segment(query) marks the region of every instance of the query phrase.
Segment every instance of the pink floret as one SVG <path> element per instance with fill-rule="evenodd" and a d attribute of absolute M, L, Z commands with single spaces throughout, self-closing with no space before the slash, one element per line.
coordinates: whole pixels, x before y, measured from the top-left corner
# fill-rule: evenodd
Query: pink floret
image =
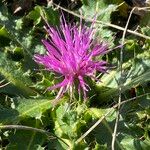
<path fill-rule="evenodd" d="M 36 54 L 34 55 L 34 59 L 36 62 L 45 66 L 45 68 L 49 70 L 59 74 L 64 77 L 63 81 L 53 86 L 48 88 L 48 90 L 53 90 L 59 88 L 60 88 L 60 90 L 56 98 L 60 98 L 66 91 L 73 88 L 75 80 L 78 80 L 78 90 L 79 92 L 81 88 L 82 89 L 84 96 L 84 98 L 86 98 L 86 94 L 89 89 L 90 89 L 88 85 L 84 80 L 85 77 L 91 77 L 91 78 L 95 77 L 95 72 L 98 71 L 104 73 L 106 72 L 106 61 L 96 61 L 95 58 L 96 57 L 104 54 L 107 53 L 107 45 L 103 43 L 98 44 L 93 38 L 94 34 L 94 30 L 91 28 L 86 27 L 81 25 L 81 23 L 79 26 L 75 25 L 67 24 L 64 18 L 61 21 L 60 30 L 54 28 L 49 26 L 48 24 L 46 28 L 45 28 L 49 36 L 47 40 L 42 40 L 42 41 L 47 51 L 48 52 L 44 55 Z"/>

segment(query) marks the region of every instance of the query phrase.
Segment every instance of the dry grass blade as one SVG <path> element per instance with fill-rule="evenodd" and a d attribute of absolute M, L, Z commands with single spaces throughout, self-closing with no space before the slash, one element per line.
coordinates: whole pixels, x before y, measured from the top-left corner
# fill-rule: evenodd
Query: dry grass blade
<path fill-rule="evenodd" d="M 111 146 L 112 150 L 115 150 L 115 144 L 117 131 L 119 119 L 120 117 L 120 109 L 121 105 L 120 104 L 122 100 L 122 88 L 123 84 L 121 80 L 119 83 L 119 93 L 118 106 L 116 112 L 117 110 L 116 123 L 115 121 L 114 131 L 112 135 L 112 144 Z M 125 29 L 122 36 L 122 47 L 120 51 L 120 60 L 119 64 L 120 62 L 119 67 L 120 71 L 120 75 L 121 79 L 123 75 L 123 70 L 122 66 L 123 62 L 123 50 L 124 46 L 123 46 L 125 42 L 123 41 L 125 41 L 125 37 L 129 23 L 134 10 L 135 10 L 135 6 L 131 11 L 126 24 Z"/>
<path fill-rule="evenodd" d="M 0 86 L 0 88 L 2 88 L 8 85 L 9 84 L 11 83 L 9 82 L 6 83 L 2 85 L 1 85 Z M 1 83 L 2 84 L 5 80 L 5 79 L 1 81 L 0 80 L 0 85 Z"/>
<path fill-rule="evenodd" d="M 75 143 L 78 144 L 80 142 L 91 132 L 102 122 L 104 118 L 110 114 L 113 110 L 113 108 L 111 109 L 97 121 L 94 125 L 81 136 Z"/>
<path fill-rule="evenodd" d="M 110 116 L 111 111 L 113 113 L 115 108 L 116 108 L 120 105 L 120 106 L 128 102 L 132 101 L 136 99 L 138 99 L 145 96 L 148 96 L 150 93 L 147 93 L 143 94 L 139 96 L 134 97 L 130 99 L 128 99 L 123 101 L 119 104 L 117 104 L 110 108 L 110 110 L 97 121 L 92 127 L 88 130 L 78 139 L 77 139 L 75 143 L 78 144 L 79 143 L 91 132 L 101 123 L 103 119 L 107 117 L 109 114 Z"/>
<path fill-rule="evenodd" d="M 38 132 L 44 134 L 45 134 L 49 137 L 53 137 L 56 138 L 61 141 L 66 145 L 69 147 L 69 145 L 63 140 L 54 134 L 44 130 L 40 129 L 27 126 L 19 125 L 0 125 L 0 129 L 10 129 L 25 130 Z"/>
<path fill-rule="evenodd" d="M 74 12 L 64 8 L 65 7 L 62 7 L 54 3 L 51 3 L 59 9 L 61 9 L 75 16 L 83 19 L 88 21 L 93 22 L 93 19 L 87 18 Z M 122 27 L 114 24 L 108 23 L 101 21 L 95 20 L 95 23 L 102 24 L 102 25 L 110 27 L 123 31 L 126 29 Z M 136 36 L 143 37 L 141 38 L 149 39 L 150 41 L 150 37 L 145 35 L 138 32 L 127 29 L 127 31 L 125 31 Z"/>

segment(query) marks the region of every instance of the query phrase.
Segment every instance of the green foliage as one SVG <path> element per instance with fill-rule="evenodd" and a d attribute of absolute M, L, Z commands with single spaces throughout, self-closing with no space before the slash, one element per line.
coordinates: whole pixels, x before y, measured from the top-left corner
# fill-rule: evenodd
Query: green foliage
<path fill-rule="evenodd" d="M 83 7 L 81 9 L 83 13 L 84 17 L 88 18 L 89 19 L 94 19 L 96 16 L 97 21 L 101 21 L 110 23 L 111 15 L 112 12 L 116 10 L 117 6 L 116 4 L 112 4 L 110 5 L 106 4 L 106 1 L 105 0 L 97 1 L 99 0 L 94 1 L 90 0 L 87 0 L 87 5 L 83 5 Z M 106 40 L 107 42 L 111 42 L 113 41 L 113 32 L 110 31 L 112 30 L 108 30 L 107 27 L 102 26 L 104 25 L 99 24 L 95 24 L 96 29 L 97 27 L 97 31 L 96 35 L 99 36 L 96 38 L 102 38 Z M 110 45 L 111 47 L 111 44 L 109 43 Z"/>
<path fill-rule="evenodd" d="M 6 108 L 0 105 L 0 115 L 1 113 L 0 118 L 0 124 L 7 124 L 8 122 L 8 124 L 13 122 L 18 122 L 16 120 L 14 121 L 14 118 L 17 118 L 19 114 L 17 110 L 12 109 L 8 108 Z"/>
<path fill-rule="evenodd" d="M 7 46 L 9 44 L 10 40 L 9 35 L 5 27 L 4 26 L 0 28 L 0 38 L 1 44 L 0 42 L 1 45 L 0 46 Z"/>
<path fill-rule="evenodd" d="M 8 59 L 4 54 L 0 53 L 1 58 L 0 63 L 0 72 L 1 76 L 5 78 L 6 79 L 8 79 L 6 80 L 12 84 L 12 85 L 9 86 L 5 87 L 7 88 L 0 89 L 1 90 L 6 93 L 9 92 L 9 94 L 15 94 L 13 93 L 26 96 L 31 96 L 36 95 L 36 92 L 29 88 L 28 86 L 31 86 L 31 81 L 30 79 L 26 77 L 25 73 L 20 69 L 22 68 L 19 68 L 19 64 L 13 62 Z M 12 86 L 16 86 L 13 88 Z"/>
<path fill-rule="evenodd" d="M 16 100 L 14 100 L 15 109 L 5 108 L 1 106 L 1 110 L 0 111 L 2 115 L 0 117 L 1 123 L 6 124 L 6 123 L 20 121 L 18 120 L 23 119 L 27 117 L 33 117 L 31 118 L 41 119 L 42 115 L 42 113 L 51 108 L 52 107 L 51 100 L 49 99 L 27 99 L 19 98 Z"/>
<path fill-rule="evenodd" d="M 0 2 L 0 82 L 0 98 L 0 149 L 13 150 L 19 149 L 26 150 L 42 150 L 46 149 L 50 150 L 54 149 L 61 150 L 71 149 L 76 150 L 90 149 L 95 150 L 107 150 L 111 149 L 112 136 L 114 128 L 116 116 L 116 108 L 112 108 L 113 104 L 118 103 L 119 89 L 121 83 L 122 87 L 122 100 L 126 100 L 131 99 L 131 101 L 124 103 L 121 107 L 115 146 L 115 150 L 150 150 L 150 90 L 149 86 L 150 82 L 150 40 L 134 36 L 126 33 L 123 49 L 122 75 L 119 67 L 120 63 L 120 48 L 115 49 L 108 54 L 103 56 L 102 59 L 107 60 L 109 69 L 107 74 L 100 75 L 101 83 L 89 83 L 93 89 L 89 93 L 90 98 L 85 102 L 81 100 L 71 99 L 65 96 L 60 99 L 58 105 L 54 107 L 57 91 L 46 91 L 47 88 L 55 84 L 54 79 L 55 77 L 53 73 L 42 69 L 34 62 L 33 57 L 35 53 L 45 54 L 45 47 L 41 44 L 41 40 L 47 35 L 43 28 L 46 19 L 50 25 L 55 27 L 59 25 L 59 21 L 61 12 L 55 7 L 45 1 L 40 2 L 36 0 L 26 1 L 27 0 L 17 1 L 11 1 L 5 0 Z M 125 4 L 119 5 L 124 1 L 120 0 L 94 0 L 80 0 L 83 5 L 75 11 L 81 14 L 85 17 L 85 24 L 91 27 L 91 19 L 96 18 L 96 22 L 93 27 L 97 30 L 95 38 L 99 41 L 106 41 L 111 48 L 116 47 L 120 45 L 122 33 L 107 26 L 103 23 L 114 23 L 118 25 L 125 26 L 130 8 Z M 129 27 L 133 31 L 139 24 L 138 32 L 150 37 L 150 30 L 149 23 L 150 17 L 148 12 L 143 15 L 139 17 L 139 22 L 134 21 L 134 17 L 138 17 L 133 14 Z M 89 131 L 94 124 L 109 111 L 111 111 L 85 138 L 78 142 L 79 138 L 83 136 L 86 131 Z M 75 21 L 74 16 L 69 15 L 65 12 L 65 16 L 68 20 Z M 5 128 L 10 125 L 18 125 L 18 128 Z M 31 127 L 29 131 L 22 128 L 24 126 Z M 77 5 L 78 0 L 69 3 Z M 42 129 L 39 132 L 34 129 Z M 1 86 L 6 83 L 9 85 Z"/>
<path fill-rule="evenodd" d="M 150 62 L 147 58 L 146 60 L 136 58 L 135 60 L 134 58 L 132 62 L 123 64 L 124 68 L 124 76 L 122 77 L 120 77 L 120 72 L 118 68 L 118 70 L 114 70 L 108 73 L 110 74 L 106 75 L 105 75 L 101 78 L 102 82 L 98 85 L 97 86 L 98 89 L 96 90 L 101 90 L 102 92 L 104 88 L 105 92 L 100 93 L 100 97 L 109 99 L 110 94 L 113 94 L 111 98 L 114 96 L 116 96 L 119 94 L 118 91 L 119 89 L 118 84 L 120 81 L 118 80 L 121 80 L 122 84 L 123 84 L 122 91 L 123 92 L 139 85 L 143 85 L 148 82 L 150 81 L 150 77 L 149 79 L 150 74 L 150 70 L 149 66 Z"/>
<path fill-rule="evenodd" d="M 30 131 L 24 130 L 25 131 L 19 130 L 15 132 L 13 132 L 11 133 L 8 139 L 10 143 L 8 145 L 6 149 L 10 150 L 21 149 L 25 149 L 23 150 L 30 149 L 34 149 L 34 150 L 38 149 L 42 149 L 42 144 L 44 144 L 45 139 L 46 141 L 46 136 L 40 133 L 34 131 Z M 39 120 L 36 120 L 32 118 L 28 119 L 27 119 L 22 122 L 24 125 L 28 124 L 26 125 L 34 127 L 38 128 L 40 125 L 41 124 Z"/>
<path fill-rule="evenodd" d="M 51 108 L 51 104 L 50 99 L 22 99 L 18 100 L 18 102 L 19 104 L 16 109 L 19 113 L 21 118 L 22 117 L 27 117 L 25 116 L 32 117 L 38 119 L 40 119 L 42 117 L 42 113 L 46 111 L 46 110 Z"/>

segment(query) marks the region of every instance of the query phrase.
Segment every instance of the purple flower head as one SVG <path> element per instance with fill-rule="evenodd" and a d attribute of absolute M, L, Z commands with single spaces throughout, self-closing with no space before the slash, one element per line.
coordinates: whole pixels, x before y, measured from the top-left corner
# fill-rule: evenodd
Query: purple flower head
<path fill-rule="evenodd" d="M 33 55 L 36 62 L 45 66 L 45 68 L 49 70 L 59 74 L 63 77 L 63 81 L 53 86 L 48 88 L 48 90 L 53 90 L 59 88 L 61 88 L 60 89 L 56 98 L 59 98 L 68 90 L 72 91 L 75 81 L 78 81 L 78 90 L 80 93 L 81 89 L 84 95 L 84 98 L 86 98 L 86 94 L 89 89 L 90 89 L 88 85 L 83 78 L 88 77 L 96 79 L 95 75 L 96 71 L 98 71 L 104 73 L 106 72 L 106 62 L 101 60 L 102 61 L 99 61 L 95 60 L 95 57 L 107 53 L 107 45 L 103 43 L 98 44 L 93 38 L 94 34 L 94 30 L 92 29 L 93 27 L 89 28 L 85 26 L 84 27 L 80 21 L 80 26 L 69 24 L 67 24 L 64 18 L 61 21 L 60 28 L 54 29 L 56 28 L 51 27 L 47 24 L 46 30 L 49 36 L 47 40 L 42 40 L 42 42 L 46 48 L 47 52 L 45 55 L 41 55 L 37 54 Z"/>

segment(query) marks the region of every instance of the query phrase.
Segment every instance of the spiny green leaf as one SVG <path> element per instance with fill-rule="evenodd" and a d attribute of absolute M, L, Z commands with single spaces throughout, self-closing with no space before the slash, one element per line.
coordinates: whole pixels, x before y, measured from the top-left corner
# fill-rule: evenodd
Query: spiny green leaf
<path fill-rule="evenodd" d="M 36 118 L 40 119 L 42 115 L 42 113 L 51 108 L 52 108 L 52 106 L 51 102 L 52 98 L 46 99 L 20 99 L 22 98 L 16 100 L 18 100 L 18 107 L 17 105 L 16 109 L 19 113 L 19 117 L 23 118 L 27 116 Z"/>
<path fill-rule="evenodd" d="M 4 108 L 4 107 L 0 105 L 0 124 L 12 123 L 17 123 L 15 122 L 19 120 L 17 120 L 14 122 L 14 118 L 17 118 L 19 115 L 18 111 L 14 109 L 8 108 Z"/>
<path fill-rule="evenodd" d="M 119 83 L 121 79 L 121 81 L 123 85 L 122 90 L 122 92 L 124 92 L 128 89 L 132 89 L 131 88 L 136 86 L 147 82 L 150 81 L 150 68 L 149 66 L 150 62 L 148 59 L 144 60 L 140 59 L 134 59 L 134 61 L 133 62 L 128 64 L 129 63 L 123 64 L 124 74 L 124 76 L 122 77 L 120 77 L 120 73 L 119 69 L 117 70 L 112 71 L 105 75 L 101 78 L 102 82 L 98 85 L 98 89 L 96 89 L 100 91 L 100 93 L 100 95 L 102 99 L 109 98 L 109 95 L 116 96 L 118 95 L 118 89 L 119 91 L 118 84 Z M 102 91 L 103 91 L 103 93 L 101 93 Z M 105 90 L 105 93 L 104 91 L 103 90 Z M 112 98 L 111 96 L 110 98 Z"/>
<path fill-rule="evenodd" d="M 150 141 L 149 140 L 145 140 L 143 141 L 137 138 L 133 138 L 133 137 L 128 135 L 124 135 L 124 139 L 121 141 L 121 145 L 122 145 L 124 149 L 131 150 L 138 150 L 136 149 L 141 150 L 149 150 L 150 146 Z"/>
<path fill-rule="evenodd" d="M 54 111 L 53 112 L 53 117 L 55 125 L 55 134 L 64 139 L 69 146 L 70 144 L 70 147 L 76 147 L 74 144 L 75 140 L 77 140 L 78 136 L 81 135 L 82 130 L 84 129 L 86 125 L 86 121 L 84 119 L 84 113 L 86 110 L 83 104 L 83 106 L 76 107 L 78 108 L 74 110 L 69 103 L 65 103 L 65 104 L 60 106 Z M 78 145 L 77 147 L 79 147 L 83 145 Z M 65 145 L 61 145 L 64 147 L 65 149 Z M 82 107 L 82 111 L 81 109 Z"/>
<path fill-rule="evenodd" d="M 0 46 L 5 46 L 9 45 L 10 40 L 9 35 L 5 27 L 4 26 L 0 28 Z"/>
<path fill-rule="evenodd" d="M 36 6 L 35 5 L 34 10 L 33 10 L 26 16 L 29 18 L 33 20 L 35 25 L 38 25 L 41 21 L 42 17 L 46 17 L 44 18 L 47 19 L 48 22 L 52 24 L 56 24 L 54 25 L 58 24 L 59 20 L 58 22 L 58 14 L 56 10 L 54 11 L 51 7 L 45 8 L 47 7 Z M 42 16 L 43 15 L 45 16 Z"/>
<path fill-rule="evenodd" d="M 12 84 L 17 88 L 20 90 L 20 95 L 21 94 L 25 96 L 31 96 L 29 95 L 35 96 L 36 94 L 36 92 L 30 88 L 29 89 L 29 85 L 31 85 L 31 80 L 23 75 L 24 74 L 22 70 L 18 69 L 18 68 L 14 62 L 10 61 L 9 61 L 7 57 L 1 53 L 0 54 L 1 57 L 0 62 L 0 74 L 4 77 L 5 77 L 6 80 Z M 8 88 L 6 87 L 0 89 L 0 91 L 4 91 L 8 92 L 7 91 L 5 88 Z M 10 93 L 15 95 L 19 94 L 19 92 L 16 91 L 16 93 Z"/>
<path fill-rule="evenodd" d="M 98 119 L 104 116 L 104 115 L 111 110 L 110 116 L 109 114 L 108 116 L 106 116 L 107 121 L 113 121 L 116 117 L 116 113 L 112 113 L 113 112 L 115 112 L 115 110 L 112 110 L 110 109 L 112 108 L 102 109 L 94 108 L 90 108 L 86 110 L 88 111 L 87 112 L 91 115 L 93 119 Z"/>
<path fill-rule="evenodd" d="M 43 144 L 46 139 L 46 135 L 40 133 L 35 131 L 29 130 L 31 131 L 23 130 L 17 130 L 14 132 L 12 132 L 8 138 L 10 143 L 7 145 L 6 149 L 9 150 L 14 150 L 18 149 L 27 150 L 36 150 L 40 148 L 41 150 Z M 30 118 L 31 119 L 26 119 L 24 123 L 22 124 L 27 125 L 31 127 L 38 128 L 42 125 L 39 124 L 41 124 L 39 120 L 37 120 Z"/>
<path fill-rule="evenodd" d="M 112 8 L 109 8 L 107 4 L 106 5 L 104 0 L 99 1 L 97 0 L 96 1 L 88 0 L 87 3 L 87 5 L 83 5 L 83 7 L 81 8 L 83 11 L 84 16 L 92 18 L 96 15 L 97 15 L 97 17 L 101 20 L 109 21 L 110 17 L 109 11 L 111 14 Z M 108 9 L 107 12 L 107 14 L 105 14 L 106 10 L 107 9 Z M 109 6 L 111 7 L 114 5 Z"/>
<path fill-rule="evenodd" d="M 41 119 L 43 113 L 47 110 L 51 108 L 52 108 L 51 100 L 53 99 L 48 98 L 50 99 L 29 99 L 17 98 L 19 99 L 15 100 L 15 109 L 8 109 L 4 108 L 0 109 L 0 122 L 3 124 L 7 124 L 11 122 L 15 123 L 20 121 L 20 120 L 25 118 L 28 117 L 32 117 L 37 119 Z"/>
<path fill-rule="evenodd" d="M 41 15 L 40 17 L 41 13 L 40 15 L 41 9 L 41 7 L 39 6 L 37 6 L 33 9 L 35 10 L 33 10 L 26 16 L 28 17 L 33 20 L 34 20 L 34 24 L 36 25 L 40 23 L 41 19 Z"/>
<path fill-rule="evenodd" d="M 92 0 L 88 0 L 87 3 L 87 5 L 83 5 L 83 7 L 81 9 L 83 13 L 84 17 L 88 18 L 93 19 L 94 22 L 94 18 L 96 15 L 96 20 L 99 21 L 101 21 L 109 23 L 110 21 L 110 17 L 112 12 L 116 10 L 117 6 L 116 4 L 112 4 L 108 5 L 105 0 L 97 1 L 99 0 L 94 1 Z M 97 30 L 96 34 L 98 39 L 99 38 L 104 39 L 108 41 L 111 47 L 113 44 L 112 45 L 113 38 L 113 34 L 111 30 L 106 28 L 106 26 L 104 29 L 104 26 L 100 24 L 96 24 L 95 22 L 95 25 L 94 25 Z"/>

